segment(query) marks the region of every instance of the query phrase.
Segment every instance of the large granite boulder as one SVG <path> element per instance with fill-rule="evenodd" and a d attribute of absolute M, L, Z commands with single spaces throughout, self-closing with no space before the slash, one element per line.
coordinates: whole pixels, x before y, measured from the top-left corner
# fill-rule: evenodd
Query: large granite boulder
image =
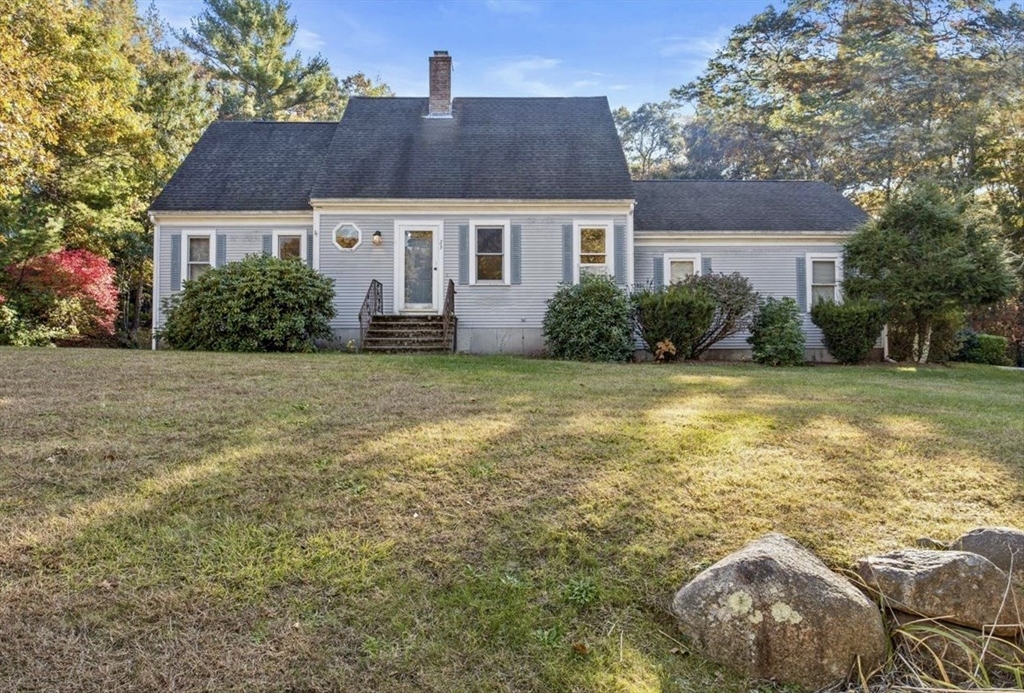
<path fill-rule="evenodd" d="M 929 618 L 941 620 L 1001 636 L 1013 636 L 1019 631 L 1015 595 L 1008 588 L 1009 576 L 985 557 L 965 551 L 941 551 L 908 549 L 860 559 L 854 568 L 871 594 L 882 596 L 890 608 Z"/>
<path fill-rule="evenodd" d="M 834 573 L 797 542 L 780 534 L 768 534 L 705 570 L 677 592 L 672 607 L 681 630 L 704 656 L 755 678 L 769 679 L 816 689 L 841 681 L 856 671 L 858 658 L 865 674 L 882 663 L 888 645 L 879 609 L 851 584 Z"/>
<path fill-rule="evenodd" d="M 1024 531 L 1012 528 L 996 527 L 974 529 L 952 542 L 950 549 L 974 553 L 985 557 L 998 567 L 1008 573 L 1012 570 L 1015 577 L 1019 579 L 1024 578 Z"/>

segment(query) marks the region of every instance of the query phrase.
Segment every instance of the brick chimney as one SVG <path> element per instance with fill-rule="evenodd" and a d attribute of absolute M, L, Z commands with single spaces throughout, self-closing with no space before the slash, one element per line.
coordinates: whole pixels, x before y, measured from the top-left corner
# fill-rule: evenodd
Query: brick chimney
<path fill-rule="evenodd" d="M 428 117 L 451 117 L 452 113 L 451 92 L 451 58 L 446 51 L 437 50 L 429 59 L 429 100 Z"/>

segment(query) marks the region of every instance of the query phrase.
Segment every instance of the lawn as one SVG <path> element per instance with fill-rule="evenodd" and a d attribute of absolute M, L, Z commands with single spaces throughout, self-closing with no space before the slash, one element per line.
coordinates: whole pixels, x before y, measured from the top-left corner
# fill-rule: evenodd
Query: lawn
<path fill-rule="evenodd" d="M 702 568 L 768 530 L 787 532 L 839 569 L 866 552 L 898 548 L 925 534 L 947 540 L 978 524 L 1024 525 L 1024 373 L 985 367 L 824 367 L 769 369 L 748 365 L 591 365 L 505 358 L 363 356 L 338 354 L 261 356 L 89 350 L 0 350 L 0 690 L 747 691 L 750 685 L 680 648 L 667 606 L 675 589 Z"/>

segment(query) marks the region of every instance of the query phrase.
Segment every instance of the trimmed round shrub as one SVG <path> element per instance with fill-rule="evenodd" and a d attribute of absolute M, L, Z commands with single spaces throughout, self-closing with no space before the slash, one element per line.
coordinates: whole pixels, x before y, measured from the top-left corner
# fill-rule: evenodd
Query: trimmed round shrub
<path fill-rule="evenodd" d="M 824 343 L 829 352 L 836 361 L 845 364 L 852 364 L 861 362 L 869 355 L 884 328 L 886 316 L 884 307 L 877 302 L 866 299 L 856 299 L 838 303 L 827 300 L 816 302 L 811 311 L 812 322 L 822 330 Z"/>
<path fill-rule="evenodd" d="M 1012 365 L 1009 356 L 1009 342 L 1005 337 L 980 333 L 967 329 L 958 334 L 963 344 L 955 360 L 973 363 L 993 365 Z"/>
<path fill-rule="evenodd" d="M 747 340 L 752 346 L 753 360 L 759 363 L 775 366 L 787 366 L 803 364 L 805 358 L 805 339 L 801 326 L 798 306 L 795 300 L 789 297 L 778 299 L 770 297 L 761 302 L 750 326 L 750 335 Z"/>
<path fill-rule="evenodd" d="M 633 316 L 636 327 L 648 350 L 657 356 L 660 352 L 663 360 L 695 357 L 698 343 L 710 328 L 715 315 L 716 303 L 704 288 L 690 284 L 678 283 L 663 287 L 638 289 L 632 294 Z M 674 352 L 660 349 L 658 345 L 667 341 L 674 345 Z"/>
<path fill-rule="evenodd" d="M 548 308 L 543 321 L 543 332 L 549 354 L 554 358 L 587 361 L 626 361 L 633 357 L 634 349 L 630 311 L 630 302 L 625 292 L 606 277 L 583 274 L 579 284 L 560 286 L 547 304 Z"/>
<path fill-rule="evenodd" d="M 315 340 L 331 338 L 329 322 L 333 315 L 333 281 L 300 262 L 255 255 L 205 272 L 196 279 L 185 283 L 183 291 L 166 304 L 167 317 L 161 336 L 172 349 L 253 352 L 307 352 L 315 350 Z"/>

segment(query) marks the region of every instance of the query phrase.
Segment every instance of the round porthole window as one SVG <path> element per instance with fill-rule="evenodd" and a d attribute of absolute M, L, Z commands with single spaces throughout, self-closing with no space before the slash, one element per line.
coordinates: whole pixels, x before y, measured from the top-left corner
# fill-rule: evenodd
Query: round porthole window
<path fill-rule="evenodd" d="M 353 250 L 361 243 L 361 231 L 355 224 L 344 222 L 335 227 L 333 234 L 333 242 L 340 250 Z"/>

